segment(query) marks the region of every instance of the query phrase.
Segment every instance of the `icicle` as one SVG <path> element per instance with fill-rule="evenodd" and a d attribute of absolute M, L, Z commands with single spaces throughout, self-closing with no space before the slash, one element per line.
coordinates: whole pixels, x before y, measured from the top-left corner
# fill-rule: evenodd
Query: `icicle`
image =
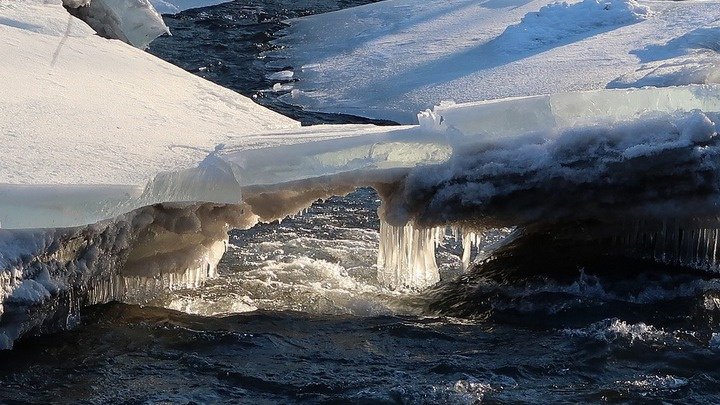
<path fill-rule="evenodd" d="M 484 235 L 473 232 L 467 231 L 462 231 L 462 240 L 463 252 L 461 260 L 462 262 L 462 270 L 466 272 L 469 268 L 472 261 L 472 253 L 473 249 L 479 249 Z"/>
<path fill-rule="evenodd" d="M 462 238 L 462 235 L 461 230 L 459 227 L 455 226 L 450 226 L 450 230 L 454 241 L 456 242 L 460 242 Z"/>
<path fill-rule="evenodd" d="M 442 240 L 445 228 L 417 229 L 410 223 L 402 227 L 392 226 L 381 219 L 380 230 L 380 244 L 378 258 L 378 281 L 384 286 L 391 288 L 408 288 L 419 289 L 432 285 L 439 281 L 439 274 L 435 258 L 435 248 Z"/>
<path fill-rule="evenodd" d="M 462 238 L 463 253 L 462 256 L 462 269 L 464 273 L 468 270 L 471 260 L 472 250 L 471 237 L 472 233 L 465 233 Z"/>
<path fill-rule="evenodd" d="M 684 266 L 714 272 L 720 272 L 717 255 L 720 223 L 715 219 L 691 219 L 686 221 L 674 220 L 657 222 L 637 221 L 625 229 L 624 233 L 613 237 L 611 241 L 616 244 L 630 250 L 631 253 L 666 264 Z"/>

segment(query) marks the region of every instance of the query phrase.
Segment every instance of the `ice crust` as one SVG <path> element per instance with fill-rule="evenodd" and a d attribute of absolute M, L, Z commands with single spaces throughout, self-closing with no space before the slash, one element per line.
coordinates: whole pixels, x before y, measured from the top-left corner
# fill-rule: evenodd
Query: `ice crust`
<path fill-rule="evenodd" d="M 342 130 L 343 138 L 318 140 L 315 135 L 298 144 L 252 149 L 226 144 L 210 153 L 197 167 L 159 174 L 143 188 L 109 187 L 2 186 L 9 191 L 1 201 L 9 221 L 45 221 L 101 219 L 161 201 L 206 201 L 247 204 L 251 221 L 276 221 L 303 209 L 318 199 L 345 194 L 361 186 L 374 186 L 383 198 L 379 281 L 392 288 L 422 288 L 439 280 L 434 260 L 435 245 L 447 224 L 456 226 L 464 247 L 463 266 L 470 267 L 472 249 L 487 227 L 525 226 L 538 222 L 606 218 L 623 213 L 614 220 L 680 218 L 688 212 L 707 218 L 715 214 L 719 195 L 713 156 L 718 153 L 715 146 L 719 90 L 713 85 L 660 89 L 605 90 L 467 104 L 445 104 L 423 114 L 422 125 L 396 128 L 340 127 L 306 128 L 296 131 L 300 140 L 304 131 L 316 131 L 332 138 L 333 131 Z M 686 262 L 705 267 L 714 260 L 715 250 L 705 247 L 705 253 Z M 713 239 L 698 237 L 682 252 L 693 252 L 701 243 L 710 244 Z M 704 224 L 696 235 L 715 235 Z M 532 105 L 536 114 L 517 115 L 512 112 L 527 110 Z M 670 259 L 689 259 L 688 253 L 679 252 Z M 573 192 L 557 195 L 559 187 Z"/>
<path fill-rule="evenodd" d="M 82 306 L 117 300 L 140 303 L 168 289 L 193 287 L 216 274 L 216 266 L 226 249 L 228 228 L 250 228 L 255 222 L 255 218 L 245 205 L 197 204 L 166 204 L 144 207 L 113 219 L 84 227 L 37 230 L 0 230 L 0 349 L 11 347 L 14 340 L 28 333 L 39 333 L 72 326 Z"/>

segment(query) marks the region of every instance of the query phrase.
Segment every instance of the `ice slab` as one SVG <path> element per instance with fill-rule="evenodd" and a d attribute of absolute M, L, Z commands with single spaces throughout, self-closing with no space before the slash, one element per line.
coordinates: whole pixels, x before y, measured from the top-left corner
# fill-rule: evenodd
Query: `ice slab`
<path fill-rule="evenodd" d="M 160 16 L 148 0 L 96 0 L 79 2 L 75 0 L 70 0 L 63 2 L 68 11 L 88 24 L 100 35 L 107 38 L 118 39 L 139 48 L 144 49 L 156 38 L 164 34 L 170 34 L 169 30 Z"/>

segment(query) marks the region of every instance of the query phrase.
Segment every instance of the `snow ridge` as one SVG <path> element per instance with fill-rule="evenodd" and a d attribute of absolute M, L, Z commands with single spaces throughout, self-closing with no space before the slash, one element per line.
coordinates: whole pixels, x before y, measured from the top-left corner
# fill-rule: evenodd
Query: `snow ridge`
<path fill-rule="evenodd" d="M 577 3 L 569 4 L 565 2 L 548 4 L 536 12 L 530 12 L 523 17 L 519 24 L 509 26 L 495 41 L 511 52 L 525 52 L 535 48 L 546 47 L 564 42 L 571 42 L 578 36 L 590 33 L 598 33 L 616 27 L 635 23 L 645 20 L 650 14 L 650 8 L 639 4 L 634 0 L 584 0 Z"/>

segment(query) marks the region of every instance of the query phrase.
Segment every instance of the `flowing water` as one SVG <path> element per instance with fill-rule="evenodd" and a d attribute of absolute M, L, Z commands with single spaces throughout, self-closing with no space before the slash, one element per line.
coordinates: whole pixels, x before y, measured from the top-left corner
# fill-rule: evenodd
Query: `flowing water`
<path fill-rule="evenodd" d="M 231 233 L 231 246 L 218 268 L 219 277 L 198 288 L 170 292 L 142 306 L 115 303 L 84 309 L 77 329 L 20 340 L 12 351 L 0 352 L 0 403 L 395 403 L 580 403 L 611 402 L 720 403 L 720 282 L 703 274 L 631 260 L 592 261 L 584 265 L 587 249 L 568 246 L 556 252 L 544 247 L 517 247 L 512 261 L 479 266 L 463 274 L 463 248 L 448 232 L 436 254 L 441 283 L 422 291 L 390 290 L 377 281 L 379 240 L 378 197 L 372 189 L 361 189 L 347 196 L 316 203 L 303 214 L 282 221 Z M 175 36 L 154 42 L 150 51 L 195 73 L 232 88 L 305 123 L 332 122 L 368 122 L 361 118 L 304 112 L 276 101 L 271 74 L 283 68 L 261 58 L 283 26 L 282 19 L 364 3 L 348 1 L 274 1 L 237 2 L 165 17 Z M 485 236 L 486 245 L 508 234 L 499 229 Z"/>

